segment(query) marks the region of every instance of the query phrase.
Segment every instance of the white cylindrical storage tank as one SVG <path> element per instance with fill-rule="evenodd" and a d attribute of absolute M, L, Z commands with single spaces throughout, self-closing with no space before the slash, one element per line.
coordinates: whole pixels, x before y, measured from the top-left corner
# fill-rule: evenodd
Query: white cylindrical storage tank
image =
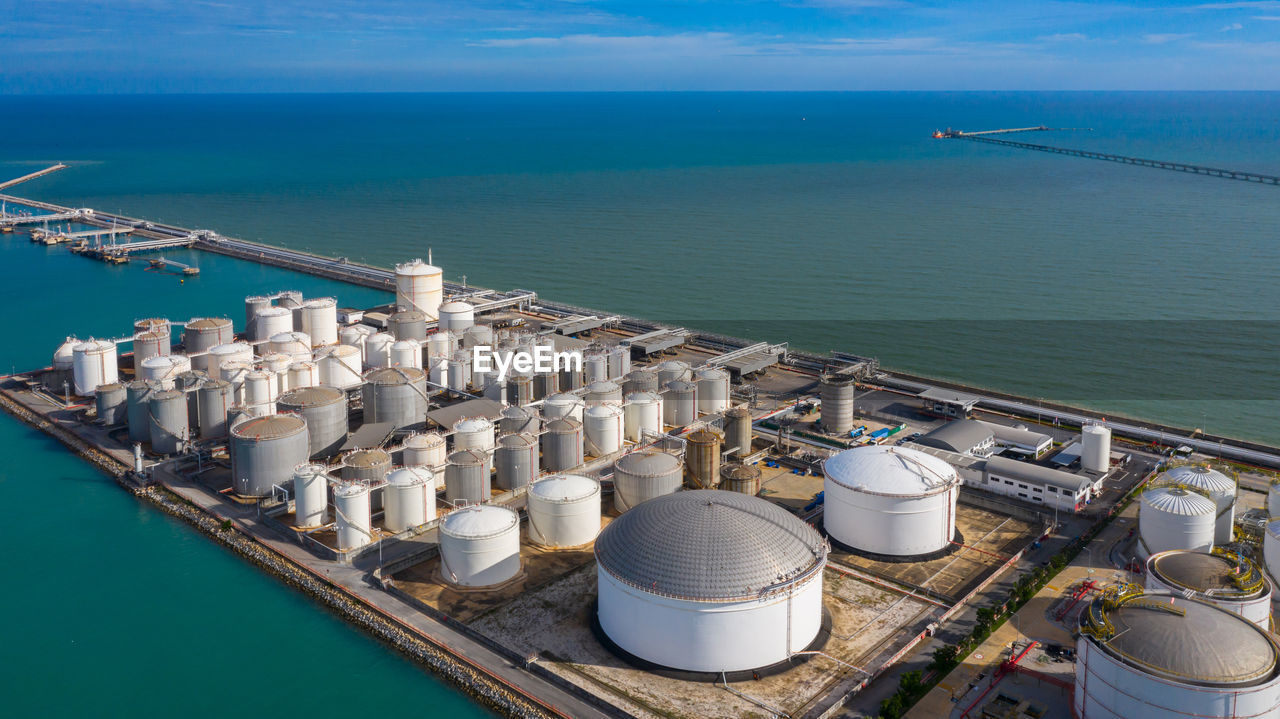
<path fill-rule="evenodd" d="M 686 362 L 675 360 L 669 360 L 661 363 L 656 366 L 659 387 L 664 387 L 672 381 L 688 381 L 692 376 L 692 371 L 690 365 Z"/>
<path fill-rule="evenodd" d="M 439 330 L 451 330 L 457 332 L 463 332 L 474 325 L 474 309 L 472 305 L 461 301 L 451 301 L 440 306 L 439 315 Z"/>
<path fill-rule="evenodd" d="M 365 374 L 365 384 L 362 389 L 365 422 L 392 422 L 396 428 L 407 427 L 422 423 L 426 418 L 429 397 L 424 373 L 418 369 L 402 367 L 372 369 Z"/>
<path fill-rule="evenodd" d="M 481 345 L 492 347 L 494 342 L 494 335 L 492 327 L 487 325 L 473 325 L 465 330 L 459 339 L 459 343 L 461 347 L 469 348 Z"/>
<path fill-rule="evenodd" d="M 609 378 L 607 355 L 601 350 L 597 350 L 583 353 L 583 373 L 584 379 L 589 385 L 594 383 L 607 381 Z"/>
<path fill-rule="evenodd" d="M 243 388 L 243 403 L 248 411 L 252 414 L 259 417 L 275 413 L 275 403 L 279 396 L 276 375 L 265 370 L 254 370 L 245 374 Z"/>
<path fill-rule="evenodd" d="M 341 389 L 351 389 L 361 384 L 363 380 L 361 371 L 362 363 L 361 353 L 359 348 L 347 345 L 320 348 L 316 353 L 319 364 L 320 384 Z"/>
<path fill-rule="evenodd" d="M 820 381 L 821 421 L 823 427 L 828 433 L 845 434 L 853 429 L 855 408 L 854 403 L 856 392 L 856 380 L 853 376 L 838 374 L 823 374 Z"/>
<path fill-rule="evenodd" d="M 495 434 L 493 422 L 486 417 L 475 417 L 458 420 L 453 426 L 453 450 L 474 449 L 485 451 L 492 451 L 495 445 Z"/>
<path fill-rule="evenodd" d="M 396 533 L 424 524 L 435 519 L 436 515 L 435 498 L 435 475 L 427 468 L 414 466 L 400 468 L 390 473 L 385 491 L 384 504 L 385 508 L 384 523 L 387 530 Z"/>
<path fill-rule="evenodd" d="M 337 303 L 335 298 L 316 298 L 305 301 L 302 307 L 302 332 L 309 336 L 313 347 L 329 345 L 338 343 Z"/>
<path fill-rule="evenodd" d="M 1255 563 L 1239 554 L 1182 550 L 1173 550 L 1152 555 L 1147 561 L 1145 577 L 1145 590 L 1149 593 L 1168 593 L 1199 599 L 1241 616 L 1266 630 L 1270 628 L 1272 590 L 1270 582 Z"/>
<path fill-rule="evenodd" d="M 1246 619 L 1206 602 L 1180 596 L 1119 591 L 1112 586 L 1082 612 L 1075 671 L 1073 716 L 1083 719 L 1167 719 L 1215 717 L 1273 717 L 1280 711 L 1280 674 L 1277 670 L 1277 639 Z"/>
<path fill-rule="evenodd" d="M 730 377 L 727 371 L 717 368 L 705 368 L 698 371 L 696 375 L 698 412 L 702 414 L 712 414 L 722 412 L 729 408 L 730 390 Z"/>
<path fill-rule="evenodd" d="M 312 359 L 311 339 L 306 333 L 297 331 L 289 331 L 275 334 L 271 336 L 268 346 L 268 351 L 261 354 L 276 353 L 287 355 L 294 361 L 303 361 Z"/>
<path fill-rule="evenodd" d="M 661 396 L 653 392 L 635 392 L 626 396 L 626 403 L 624 407 L 624 437 L 633 442 L 642 442 L 643 431 L 662 434 L 662 411 L 663 401 Z"/>
<path fill-rule="evenodd" d="M 287 371 L 287 386 L 289 390 L 306 388 L 320 385 L 319 364 L 312 361 L 304 361 L 290 364 Z"/>
<path fill-rule="evenodd" d="M 530 542 L 547 547 L 556 548 L 580 547 L 594 541 L 601 528 L 601 489 L 598 481 L 584 476 L 563 474 L 546 477 L 533 483 L 528 490 L 528 538 Z"/>
<path fill-rule="evenodd" d="M 1277 585 L 1277 579 L 1280 575 L 1280 519 L 1271 519 L 1266 526 L 1263 539 L 1263 561 L 1265 570 L 1272 581 L 1273 585 Z"/>
<path fill-rule="evenodd" d="M 460 392 L 465 391 L 471 383 L 471 376 L 472 360 L 470 352 L 463 350 L 457 352 L 448 360 L 447 371 L 447 384 L 449 389 Z"/>
<path fill-rule="evenodd" d="M 679 457 L 669 453 L 651 449 L 645 449 L 626 454 L 614 463 L 614 507 L 620 514 L 647 500 L 679 491 L 683 483 L 683 465 Z"/>
<path fill-rule="evenodd" d="M 617 381 L 621 380 L 627 376 L 631 370 L 631 352 L 629 347 L 617 346 L 613 346 L 607 351 L 608 367 L 608 379 Z"/>
<path fill-rule="evenodd" d="M 431 468 L 437 468 L 443 466 L 447 457 L 446 442 L 444 438 L 436 433 L 413 434 L 404 440 L 402 461 L 405 466 L 419 466 Z"/>
<path fill-rule="evenodd" d="M 822 623 L 822 578 L 827 559 L 827 545 L 813 528 L 777 505 L 755 497 L 716 490 L 693 490 L 662 496 L 640 504 L 611 522 L 596 538 L 599 625 L 612 643 L 625 654 L 668 668 L 712 674 L 760 669 L 778 664 L 809 648 L 818 639 Z"/>
<path fill-rule="evenodd" d="M 229 318 L 194 318 L 184 326 L 183 340 L 184 354 L 192 358 L 192 368 L 208 372 L 212 376 L 217 377 L 217 367 L 211 367 L 210 350 L 215 346 L 234 342 L 234 330 L 232 322 Z"/>
<path fill-rule="evenodd" d="M 320 385 L 309 387 L 300 387 L 281 394 L 277 400 L 277 411 L 299 415 L 306 421 L 309 435 L 309 457 L 328 457 L 336 453 L 346 441 L 349 428 L 347 393 L 335 388 Z"/>
<path fill-rule="evenodd" d="M 590 456 L 601 457 L 620 451 L 623 441 L 623 408 L 612 404 L 601 404 L 587 407 L 584 413 L 584 451 Z"/>
<path fill-rule="evenodd" d="M 257 343 L 261 353 L 267 351 L 267 343 L 275 335 L 294 331 L 293 315 L 290 309 L 282 307 L 273 306 L 260 310 L 255 317 L 253 324 L 253 333 L 249 336 L 251 341 Z"/>
<path fill-rule="evenodd" d="M 422 347 L 416 340 L 397 340 L 389 348 L 389 367 L 411 367 L 422 370 Z"/>
<path fill-rule="evenodd" d="M 621 405 L 623 396 L 620 385 L 611 381 L 604 380 L 589 383 L 584 396 L 586 406 L 589 407 L 602 404 L 608 404 Z"/>
<path fill-rule="evenodd" d="M 692 382 L 676 380 L 667 384 L 663 396 L 663 418 L 664 424 L 676 427 L 683 427 L 693 423 L 697 417 L 697 385 Z"/>
<path fill-rule="evenodd" d="M 74 345 L 72 352 L 74 394 L 81 396 L 92 396 L 100 385 L 117 383 L 119 380 L 117 350 L 115 343 L 108 340 L 91 339 Z M 165 389 L 172 387 L 172 382 Z"/>
<path fill-rule="evenodd" d="M 841 452 L 824 461 L 825 528 L 833 539 L 862 553 L 899 558 L 932 555 L 949 549 L 956 535 L 955 514 L 961 480 L 955 468 L 943 460 L 916 450 L 890 446 L 863 446 Z"/>
<path fill-rule="evenodd" d="M 343 326 L 338 332 L 339 342 L 341 345 L 354 347 L 360 351 L 361 357 L 363 363 L 364 346 L 368 337 L 376 333 L 375 329 L 369 326 L 361 324 Z"/>
<path fill-rule="evenodd" d="M 148 331 L 135 334 L 133 340 L 133 355 L 135 367 L 145 360 L 152 357 L 171 354 L 171 348 L 168 341 L 172 338 L 168 332 Z"/>
<path fill-rule="evenodd" d="M 397 310 L 416 310 L 422 312 L 430 322 L 438 320 L 443 297 L 443 287 L 442 270 L 438 267 L 424 263 L 419 259 L 395 266 L 396 300 Z"/>
<path fill-rule="evenodd" d="M 256 319 L 259 313 L 271 307 L 271 298 L 266 296 L 249 296 L 245 298 L 245 316 L 246 320 L 244 332 L 245 336 L 250 339 L 254 339 L 258 336 L 256 327 L 257 325 Z"/>
<path fill-rule="evenodd" d="M 191 370 L 191 364 L 189 359 L 183 355 L 170 355 L 166 356 L 155 356 L 143 361 L 139 370 L 140 377 L 145 380 L 159 383 L 164 389 L 172 389 L 178 376 Z"/>
<path fill-rule="evenodd" d="M 232 342 L 216 345 L 208 350 L 209 353 L 206 358 L 207 370 L 211 377 L 219 377 L 221 373 L 221 368 L 224 363 L 240 362 L 252 364 L 254 360 L 253 348 L 248 343 L 240 342 Z"/>
<path fill-rule="evenodd" d="M 1107 472 L 1110 467 L 1111 430 L 1106 426 L 1094 423 L 1085 425 L 1082 429 L 1082 438 L 1081 465 L 1084 469 L 1099 472 Z"/>
<path fill-rule="evenodd" d="M 369 368 L 377 368 L 390 366 L 390 350 L 395 341 L 392 335 L 380 332 L 370 336 L 364 342 L 364 365 Z"/>
<path fill-rule="evenodd" d="M 222 362 L 219 367 L 220 379 L 232 384 L 232 392 L 233 404 L 239 404 L 243 402 L 243 387 L 245 379 L 250 372 L 254 371 L 251 363 L 237 362 Z"/>
<path fill-rule="evenodd" d="M 428 336 L 426 342 L 426 348 L 427 356 L 431 358 L 448 358 L 458 349 L 457 344 L 457 336 L 446 330 L 444 331 L 438 331 Z"/>
<path fill-rule="evenodd" d="M 1141 556 L 1145 557 L 1156 553 L 1177 549 L 1210 551 L 1214 544 L 1216 507 L 1212 500 L 1192 490 L 1176 486 L 1151 488 L 1142 494 L 1139 516 L 1139 547 Z"/>
<path fill-rule="evenodd" d="M 327 466 L 318 464 L 303 464 L 295 468 L 293 475 L 293 491 L 295 502 L 295 525 L 304 528 L 318 527 L 328 523 L 328 488 L 330 479 Z"/>
<path fill-rule="evenodd" d="M 370 486 L 359 483 L 339 484 L 334 490 L 334 502 L 336 521 L 337 542 L 339 550 L 345 551 L 362 547 L 372 542 L 372 532 Z"/>
<path fill-rule="evenodd" d="M 584 401 L 578 396 L 570 394 L 555 394 L 545 399 L 542 404 L 542 417 L 547 421 L 560 418 L 569 417 L 579 422 L 583 420 L 585 405 Z"/>
<path fill-rule="evenodd" d="M 1188 464 L 1173 467 L 1162 474 L 1158 481 L 1180 484 L 1200 490 L 1213 500 L 1216 506 L 1216 514 L 1214 544 L 1225 545 L 1233 541 L 1234 531 L 1234 507 L 1236 499 L 1237 485 L 1234 479 L 1206 465 Z"/>
<path fill-rule="evenodd" d="M 288 390 L 288 369 L 295 361 L 290 355 L 282 353 L 269 353 L 261 356 L 258 368 L 275 376 L 277 394 Z"/>
<path fill-rule="evenodd" d="M 448 514 L 440 524 L 439 532 L 442 575 L 447 582 L 462 587 L 480 587 L 500 584 L 517 576 L 521 568 L 519 549 L 519 518 L 513 510 L 492 505 L 479 505 L 460 509 Z"/>
<path fill-rule="evenodd" d="M 74 346 L 81 344 L 80 340 L 69 336 L 64 341 L 55 351 L 52 360 L 52 369 L 62 371 L 71 371 L 74 367 Z"/>

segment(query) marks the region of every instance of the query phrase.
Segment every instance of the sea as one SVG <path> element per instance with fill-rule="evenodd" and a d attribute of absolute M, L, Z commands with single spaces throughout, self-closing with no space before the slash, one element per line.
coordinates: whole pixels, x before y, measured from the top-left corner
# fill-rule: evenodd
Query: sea
<path fill-rule="evenodd" d="M 530 289 L 549 299 L 711 331 L 877 358 L 884 367 L 1280 445 L 1280 187 L 931 136 L 935 130 L 1052 126 L 1006 139 L 1280 176 L 1280 93 L 514 93 L 0 97 L 0 177 L 18 176 L 60 160 L 70 168 L 7 190 L 18 196 L 110 211 L 385 266 L 430 254 L 449 279 L 483 287 Z M 487 716 L 460 693 L 193 531 L 137 501 L 51 440 L 5 416 L 0 418 L 0 504 L 9 508 L 0 526 L 9 581 L 0 601 L 9 628 L 0 647 L 0 683 L 10 715 L 84 716 L 392 712 L 444 717 Z M 198 278 L 149 270 L 146 263 L 107 265 L 1 234 L 0 290 L 11 318 L 0 361 L 6 371 L 44 366 L 64 336 L 122 337 L 137 317 L 225 315 L 243 326 L 243 296 L 291 288 L 357 307 L 387 300 L 387 294 L 222 257 L 177 250 L 164 257 L 200 267 Z"/>

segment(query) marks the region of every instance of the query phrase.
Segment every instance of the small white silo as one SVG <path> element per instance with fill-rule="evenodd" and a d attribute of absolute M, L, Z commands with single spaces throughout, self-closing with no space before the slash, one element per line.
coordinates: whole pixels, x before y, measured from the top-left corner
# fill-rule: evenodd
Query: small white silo
<path fill-rule="evenodd" d="M 623 408 L 613 404 L 599 404 L 585 408 L 584 414 L 584 447 L 587 454 L 596 457 L 602 457 L 621 450 L 623 440 Z"/>
<path fill-rule="evenodd" d="M 295 501 L 295 526 L 307 528 L 320 526 L 328 522 L 328 503 L 327 492 L 330 479 L 327 466 L 317 464 L 303 464 L 295 468 L 293 476 L 293 490 Z"/>
<path fill-rule="evenodd" d="M 444 518 L 439 529 L 441 568 L 444 579 L 451 584 L 466 587 L 482 587 L 502 583 L 516 576 L 521 566 L 519 551 L 519 517 L 513 510 L 493 505 L 473 505 L 453 511 Z"/>
<path fill-rule="evenodd" d="M 1165 486 L 1150 489 L 1142 494 L 1139 516 L 1140 555 L 1144 557 L 1169 550 L 1182 549 L 1210 551 L 1214 544 L 1216 507 L 1213 501 L 1203 494 L 1181 486 Z"/>
<path fill-rule="evenodd" d="M 99 386 L 119 382 L 117 350 L 115 343 L 108 340 L 91 339 L 74 345 L 72 352 L 73 389 L 78 396 L 92 396 Z M 173 386 L 171 381 L 166 390 Z"/>
<path fill-rule="evenodd" d="M 435 485 L 435 477 L 431 470 L 421 466 L 408 466 L 393 471 L 387 476 L 388 483 L 385 489 L 384 502 L 385 507 L 384 522 L 387 531 L 399 532 L 421 525 L 436 518 Z"/>
<path fill-rule="evenodd" d="M 346 551 L 364 546 L 372 542 L 370 491 L 369 485 L 359 483 L 350 483 L 337 486 L 334 490 L 334 497 L 337 531 L 338 549 Z"/>
<path fill-rule="evenodd" d="M 598 481 L 582 475 L 550 475 L 534 482 L 528 490 L 528 537 L 531 542 L 552 548 L 575 547 L 591 543 L 601 529 L 601 489 Z"/>
<path fill-rule="evenodd" d="M 643 432 L 647 430 L 661 435 L 662 429 L 663 401 L 661 395 L 654 392 L 641 391 L 632 393 L 627 395 L 624 407 L 624 438 L 638 443 L 642 441 Z"/>
<path fill-rule="evenodd" d="M 1101 424 L 1094 423 L 1085 425 L 1082 429 L 1082 442 L 1081 465 L 1084 469 L 1099 472 L 1106 472 L 1110 469 L 1111 429 Z"/>

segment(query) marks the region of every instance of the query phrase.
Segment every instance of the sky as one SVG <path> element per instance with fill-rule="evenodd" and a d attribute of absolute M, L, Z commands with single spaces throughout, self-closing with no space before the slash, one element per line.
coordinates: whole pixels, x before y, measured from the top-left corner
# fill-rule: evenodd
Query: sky
<path fill-rule="evenodd" d="M 1225 2 L 971 0 L 963 3 L 926 0 L 763 0 L 643 2 L 597 0 L 113 0 L 0 0 L 0 94 L 105 93 L 444 91 L 871 90 L 1280 90 L 1280 0 Z"/>

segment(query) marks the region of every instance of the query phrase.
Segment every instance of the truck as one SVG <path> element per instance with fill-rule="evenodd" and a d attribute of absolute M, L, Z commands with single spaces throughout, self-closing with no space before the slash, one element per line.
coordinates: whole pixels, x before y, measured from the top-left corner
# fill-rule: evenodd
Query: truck
<path fill-rule="evenodd" d="M 854 429 L 850 433 L 850 438 L 857 438 L 863 435 L 866 432 L 867 428 L 864 424 L 864 426 L 860 426 Z"/>

